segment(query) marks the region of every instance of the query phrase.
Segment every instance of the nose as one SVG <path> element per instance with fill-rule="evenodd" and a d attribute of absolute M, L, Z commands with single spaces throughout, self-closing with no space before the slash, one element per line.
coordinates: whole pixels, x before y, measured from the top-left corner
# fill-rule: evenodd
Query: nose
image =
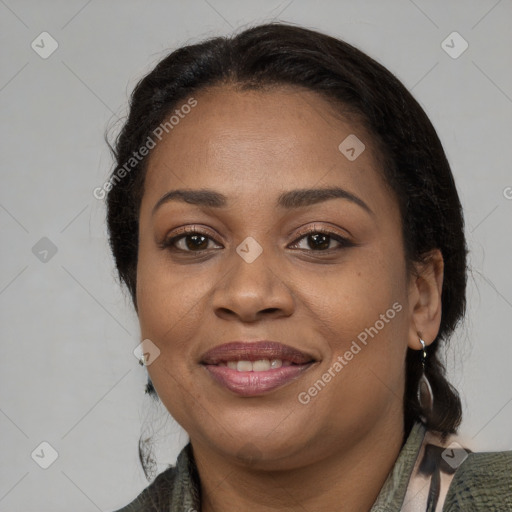
<path fill-rule="evenodd" d="M 235 319 L 246 323 L 250 323 L 269 318 L 277 318 L 290 316 L 294 310 L 294 296 L 279 275 L 279 270 L 272 269 L 264 251 L 255 261 L 248 263 L 235 253 L 233 265 L 217 285 L 212 298 L 214 311 L 217 316 L 224 319 Z"/>

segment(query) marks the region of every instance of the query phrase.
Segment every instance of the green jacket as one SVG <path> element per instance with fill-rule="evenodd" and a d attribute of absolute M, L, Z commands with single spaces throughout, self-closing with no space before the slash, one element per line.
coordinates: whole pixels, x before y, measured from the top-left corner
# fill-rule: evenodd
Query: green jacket
<path fill-rule="evenodd" d="M 440 448 L 434 444 L 428 443 L 429 435 L 422 424 L 415 423 L 394 465 L 375 502 L 369 512 L 381 512 L 418 511 L 435 512 L 440 482 L 445 478 L 452 478 L 445 486 L 443 512 L 512 512 L 512 451 L 484 453 L 472 453 L 452 445 Z M 178 457 L 176 466 L 172 466 L 163 472 L 132 502 L 116 512 L 201 512 L 199 479 L 190 443 L 183 448 Z M 424 484 L 427 477 L 428 485 Z"/>

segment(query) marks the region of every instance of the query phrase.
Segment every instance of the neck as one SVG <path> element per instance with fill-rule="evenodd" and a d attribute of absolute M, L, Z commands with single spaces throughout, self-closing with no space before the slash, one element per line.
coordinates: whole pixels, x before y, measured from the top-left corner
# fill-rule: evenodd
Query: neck
<path fill-rule="evenodd" d="M 287 512 L 309 510 L 342 510 L 346 512 L 358 512 L 370 510 L 395 462 L 403 443 L 403 425 L 400 417 L 394 424 L 379 424 L 355 443 L 330 450 L 328 455 L 314 461 L 278 470 L 264 470 L 249 467 L 211 450 L 205 445 L 191 441 L 200 478 L 202 499 L 201 512 L 233 512 L 241 510 L 257 510 L 263 512 L 278 511 Z"/>

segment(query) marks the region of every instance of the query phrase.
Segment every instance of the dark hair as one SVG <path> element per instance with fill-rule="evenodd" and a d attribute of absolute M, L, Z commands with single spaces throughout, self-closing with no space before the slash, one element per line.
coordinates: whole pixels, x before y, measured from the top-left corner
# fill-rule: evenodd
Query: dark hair
<path fill-rule="evenodd" d="M 424 419 L 427 428 L 444 434 L 455 433 L 461 420 L 461 404 L 458 394 L 445 378 L 445 370 L 437 354 L 440 342 L 448 340 L 466 309 L 466 247 L 462 209 L 448 161 L 435 130 L 422 108 L 396 77 L 384 67 L 351 45 L 322 33 L 287 24 L 271 23 L 250 28 L 234 36 L 213 38 L 200 43 L 179 48 L 159 62 L 153 70 L 136 85 L 131 97 L 129 116 L 113 147 L 116 164 L 111 177 L 112 186 L 107 199 L 109 237 L 119 276 L 129 290 L 136 310 L 136 276 L 139 208 L 143 192 L 147 157 L 142 159 L 121 179 L 114 180 L 118 172 L 179 103 L 196 91 L 215 85 L 231 85 L 246 90 L 285 85 L 302 87 L 320 94 L 333 105 L 333 112 L 347 111 L 355 113 L 372 138 L 381 159 L 383 177 L 396 196 L 401 214 L 405 255 L 409 272 L 413 269 L 413 263 L 426 261 L 429 251 L 439 248 L 444 260 L 444 279 L 442 293 L 442 316 L 438 337 L 429 347 L 426 370 L 435 398 L 433 412 Z M 416 395 L 421 369 L 419 352 L 408 349 L 406 360 L 406 386 L 404 400 L 404 424 L 406 433 L 422 414 Z M 148 390 L 154 392 L 150 382 Z"/>

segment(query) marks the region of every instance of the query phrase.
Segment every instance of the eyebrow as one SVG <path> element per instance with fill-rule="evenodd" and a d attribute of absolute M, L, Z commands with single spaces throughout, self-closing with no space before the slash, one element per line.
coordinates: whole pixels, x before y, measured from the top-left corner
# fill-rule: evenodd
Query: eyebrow
<path fill-rule="evenodd" d="M 287 209 L 295 209 L 310 206 L 331 199 L 339 198 L 348 200 L 357 205 L 372 215 L 375 215 L 368 205 L 361 199 L 353 194 L 339 187 L 331 187 L 329 188 L 305 189 L 293 190 L 283 193 L 278 197 L 277 206 Z M 190 204 L 212 208 L 225 208 L 228 204 L 228 199 L 224 194 L 208 189 L 197 190 L 183 189 L 178 189 L 166 193 L 159 199 L 153 208 L 152 215 L 164 204 L 173 201 L 181 201 Z"/>

